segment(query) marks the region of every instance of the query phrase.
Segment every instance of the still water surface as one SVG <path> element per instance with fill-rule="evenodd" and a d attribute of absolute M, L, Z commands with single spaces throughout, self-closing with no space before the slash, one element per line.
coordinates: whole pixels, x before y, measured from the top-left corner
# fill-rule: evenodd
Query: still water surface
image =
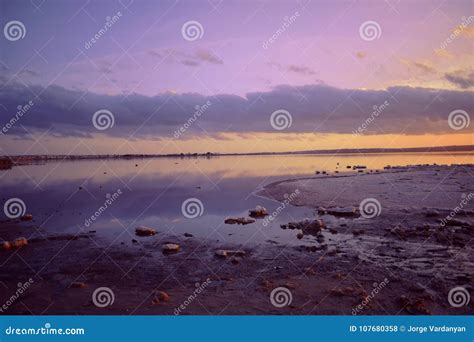
<path fill-rule="evenodd" d="M 134 234 L 135 227 L 143 225 L 155 228 L 159 232 L 179 235 L 189 233 L 199 238 L 222 242 L 245 244 L 278 243 L 291 245 L 311 242 L 312 237 L 305 237 L 304 241 L 297 240 L 295 231 L 281 230 L 280 224 L 315 216 L 314 211 L 308 208 L 291 206 L 284 209 L 271 224 L 264 226 L 262 220 L 246 226 L 226 225 L 224 219 L 231 216 L 247 216 L 248 210 L 260 204 L 272 212 L 280 206 L 279 202 L 257 196 L 256 192 L 268 183 L 284 179 L 313 176 L 317 170 L 351 172 L 346 165 L 365 165 L 370 169 L 382 169 L 387 165 L 474 163 L 474 154 L 458 153 L 400 153 L 402 154 L 332 155 L 238 156 L 203 158 L 169 158 L 122 160 L 105 160 L 62 162 L 51 162 L 40 165 L 28 165 L 0 171 L 1 193 L 2 201 L 15 197 L 23 200 L 27 208 L 26 212 L 33 214 L 35 223 L 43 232 L 70 233 L 93 231 L 112 242 L 131 244 L 131 240 L 137 238 Z M 202 215 L 195 218 L 186 218 L 182 212 L 182 203 L 189 198 L 198 198 L 203 204 Z M 107 200 L 114 199 L 104 212 L 94 215 Z M 94 221 L 90 220 L 90 216 L 98 216 Z"/>

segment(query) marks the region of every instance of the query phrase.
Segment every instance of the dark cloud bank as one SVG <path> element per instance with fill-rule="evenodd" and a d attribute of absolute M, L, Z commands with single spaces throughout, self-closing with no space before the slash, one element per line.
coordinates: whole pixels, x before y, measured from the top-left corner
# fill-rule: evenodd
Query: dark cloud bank
<path fill-rule="evenodd" d="M 248 133 L 253 132 L 278 132 L 270 124 L 270 116 L 275 110 L 284 109 L 292 114 L 292 126 L 281 132 L 352 133 L 372 115 L 374 107 L 389 102 L 368 127 L 364 134 L 395 133 L 416 134 L 454 132 L 447 123 L 449 112 L 460 108 L 470 114 L 474 112 L 474 91 L 454 91 L 404 87 L 391 87 L 384 91 L 368 90 L 340 89 L 321 84 L 294 87 L 279 86 L 268 92 L 249 93 L 245 97 L 226 95 L 205 96 L 193 93 L 183 94 L 168 93 L 150 97 L 137 94 L 109 96 L 70 90 L 57 86 L 51 86 L 45 89 L 40 86 L 26 86 L 18 84 L 7 84 L 0 89 L 0 122 L 2 127 L 16 115 L 18 106 L 33 101 L 34 105 L 13 124 L 6 134 L 20 136 L 26 133 L 22 126 L 29 131 L 42 131 L 50 129 L 49 135 L 60 136 L 87 137 L 98 133 L 111 136 L 128 138 L 131 134 L 136 139 L 150 139 L 172 138 L 174 133 L 192 118 L 197 118 L 181 137 L 189 138 L 224 132 Z M 99 109 L 111 110 L 116 122 L 110 130 L 98 131 L 92 124 L 92 115 Z M 472 132 L 474 124 L 458 132 Z M 195 115 L 197 106 L 201 106 L 200 115 Z M 33 93 L 41 94 L 37 99 Z"/>

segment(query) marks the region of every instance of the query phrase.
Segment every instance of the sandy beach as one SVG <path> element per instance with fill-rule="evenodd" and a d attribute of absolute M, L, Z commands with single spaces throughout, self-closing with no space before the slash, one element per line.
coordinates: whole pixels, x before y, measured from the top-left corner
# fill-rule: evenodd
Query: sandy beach
<path fill-rule="evenodd" d="M 321 220 L 324 225 L 319 231 L 294 228 L 294 234 L 302 241 L 301 245 L 288 246 L 275 242 L 256 246 L 229 244 L 197 238 L 189 234 L 185 236 L 159 232 L 154 236 L 136 237 L 132 242 L 111 245 L 91 231 L 78 234 L 51 234 L 35 228 L 35 221 L 6 220 L 0 223 L 1 235 L 5 242 L 22 236 L 29 237 L 27 246 L 0 251 L 0 284 L 1 288 L 0 302 L 9 303 L 1 312 L 11 314 L 164 314 L 236 315 L 249 314 L 340 315 L 473 314 L 472 304 L 455 309 L 448 302 L 448 293 L 453 287 L 462 286 L 472 291 L 474 270 L 473 223 L 472 180 L 474 169 L 471 165 L 392 168 L 384 171 L 326 175 L 271 183 L 260 191 L 259 195 L 282 201 L 297 190 L 299 195 L 292 199 L 291 205 L 314 208 L 314 215 L 307 221 Z M 100 308 L 92 302 L 93 292 L 103 285 L 113 290 L 114 304 Z M 381 207 L 376 217 L 366 218 L 360 211 L 359 204 L 366 198 L 377 199 Z M 291 302 L 281 308 L 270 301 L 272 291 L 282 286 L 291 292 Z M 32 283 L 19 298 L 12 298 L 20 283 L 24 284 L 31 278 Z M 181 246 L 176 253 L 162 253 L 162 246 L 169 243 Z M 239 251 L 225 256 L 215 254 L 218 250 Z M 317 235 L 317 243 L 303 243 L 309 236 Z M 256 225 L 248 224 L 244 229 L 251 229 Z"/>

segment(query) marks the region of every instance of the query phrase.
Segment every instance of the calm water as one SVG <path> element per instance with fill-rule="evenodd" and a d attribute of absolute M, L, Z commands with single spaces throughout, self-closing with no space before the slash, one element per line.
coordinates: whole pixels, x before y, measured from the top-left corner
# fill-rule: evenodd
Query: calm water
<path fill-rule="evenodd" d="M 325 156 L 308 155 L 302 156 L 253 156 L 170 159 L 82 161 L 23 166 L 0 171 L 2 202 L 13 197 L 22 199 L 26 205 L 26 212 L 33 214 L 36 223 L 46 232 L 63 232 L 72 233 L 93 230 L 111 241 L 130 243 L 134 236 L 134 228 L 140 225 L 150 226 L 162 232 L 180 235 L 190 233 L 197 237 L 233 243 L 266 243 L 270 240 L 287 244 L 302 244 L 296 237 L 296 231 L 281 230 L 280 224 L 315 216 L 311 209 L 298 207 L 287 207 L 269 226 L 264 226 L 262 220 L 246 226 L 224 225 L 224 218 L 231 216 L 247 216 L 248 209 L 260 204 L 272 212 L 279 206 L 278 202 L 257 196 L 255 192 L 267 183 L 283 179 L 313 176 L 316 170 L 351 172 L 346 169 L 346 165 L 367 165 L 369 169 L 382 169 L 385 165 L 474 163 L 474 154 L 457 153 L 435 154 L 420 154 L 384 154 L 360 156 L 349 155 Z M 198 198 L 203 204 L 203 214 L 195 218 L 186 218 L 182 212 L 182 203 L 189 198 Z M 111 195 L 114 202 L 94 220 L 87 224 L 85 220 L 95 214 Z M 312 237 L 305 237 L 305 242 L 311 242 Z"/>

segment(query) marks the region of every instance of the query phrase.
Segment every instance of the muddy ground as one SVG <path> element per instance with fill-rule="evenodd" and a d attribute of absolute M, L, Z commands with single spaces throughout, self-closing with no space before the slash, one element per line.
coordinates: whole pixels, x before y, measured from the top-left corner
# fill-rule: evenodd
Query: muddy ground
<path fill-rule="evenodd" d="M 463 286 L 473 297 L 474 254 L 473 243 L 474 212 L 470 194 L 474 192 L 474 166 L 437 166 L 395 169 L 377 173 L 342 174 L 279 182 L 268 185 L 259 194 L 282 201 L 298 188 L 299 194 L 290 204 L 314 208 L 314 216 L 307 219 L 322 219 L 326 225 L 312 246 L 288 246 L 271 244 L 255 246 L 231 246 L 192 237 L 166 235 L 157 229 L 157 235 L 137 238 L 128 244 L 111 244 L 93 232 L 82 232 L 77 235 L 53 235 L 37 227 L 34 221 L 7 220 L 0 223 L 0 240 L 11 241 L 21 236 L 27 237 L 28 245 L 18 248 L 0 249 L 0 314 L 174 314 L 233 315 L 254 314 L 339 315 L 474 314 L 473 300 L 460 307 L 453 307 L 448 300 L 450 289 Z M 101 286 L 112 289 L 114 299 L 111 305 L 99 308 L 92 300 L 94 291 Z M 365 198 L 375 198 L 380 204 L 380 214 L 372 218 L 362 217 L 358 206 Z M 285 287 L 292 298 L 282 296 L 283 306 L 271 302 L 271 292 L 278 287 Z M 245 256 L 218 257 L 214 254 L 219 249 L 244 250 Z M 180 244 L 179 252 L 164 254 L 161 248 L 166 243 Z M 449 220 L 443 221 L 463 200 L 467 203 Z M 23 286 L 31 277 L 32 283 L 17 297 L 19 282 Z M 295 231 L 305 241 L 309 232 Z"/>

